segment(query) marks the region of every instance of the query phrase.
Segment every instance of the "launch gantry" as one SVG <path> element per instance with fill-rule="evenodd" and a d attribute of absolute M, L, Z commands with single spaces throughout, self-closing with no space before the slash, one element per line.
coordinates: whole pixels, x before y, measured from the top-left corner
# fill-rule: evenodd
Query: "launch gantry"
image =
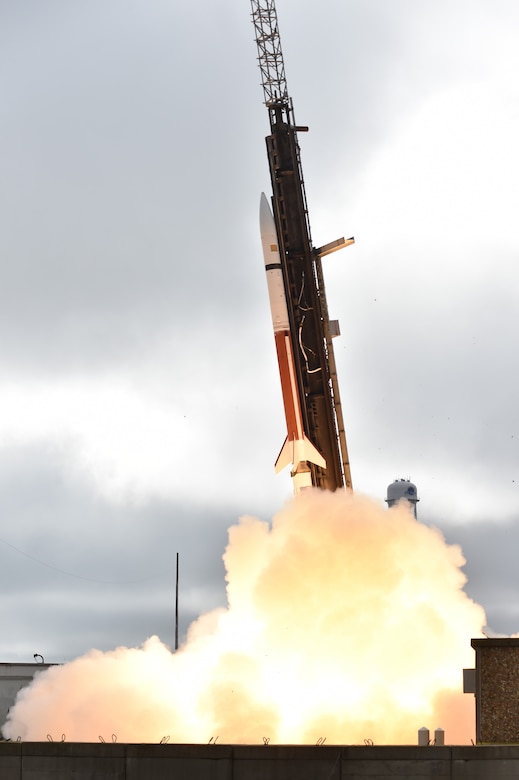
<path fill-rule="evenodd" d="M 307 127 L 297 126 L 291 99 L 288 92 L 274 0 L 251 0 L 252 12 L 262 83 L 271 131 L 266 140 L 273 194 L 272 204 L 285 286 L 301 407 L 306 434 L 325 458 L 326 468 L 309 462 L 312 475 L 312 485 L 333 491 L 342 487 L 353 488 L 332 342 L 333 337 L 339 334 L 338 322 L 329 320 L 321 261 L 323 256 L 354 243 L 354 239 L 340 239 L 317 249 L 312 244 L 308 211 L 297 133 L 307 131 Z"/>

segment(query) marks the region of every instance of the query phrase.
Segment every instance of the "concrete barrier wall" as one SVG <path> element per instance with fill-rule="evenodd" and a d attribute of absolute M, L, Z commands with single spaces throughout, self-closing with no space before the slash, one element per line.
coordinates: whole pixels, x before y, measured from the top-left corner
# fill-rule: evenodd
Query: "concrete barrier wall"
<path fill-rule="evenodd" d="M 141 745 L 70 743 L 5 743 L 0 743 L 0 780 L 125 780 L 241 780 L 372 780 L 425 780 L 441 778 L 448 780 L 516 780 L 519 776 L 519 746 L 431 747 L 377 747 L 324 745 L 319 747 L 293 746 L 163 745 Z"/>

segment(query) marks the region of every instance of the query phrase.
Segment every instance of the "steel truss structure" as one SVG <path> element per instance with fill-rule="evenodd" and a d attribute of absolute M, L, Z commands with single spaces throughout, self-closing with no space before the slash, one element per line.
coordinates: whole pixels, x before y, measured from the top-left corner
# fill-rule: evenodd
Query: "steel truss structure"
<path fill-rule="evenodd" d="M 263 91 L 268 112 L 271 132 L 266 141 L 273 195 L 272 203 L 288 305 L 292 342 L 298 347 L 296 357 L 297 380 L 306 433 L 326 460 L 326 468 L 310 463 L 313 485 L 332 491 L 342 487 L 353 488 L 332 341 L 332 335 L 338 335 L 338 324 L 329 320 L 321 261 L 323 256 L 352 243 L 353 239 L 340 239 L 318 249 L 313 247 L 297 132 L 308 131 L 308 127 L 296 126 L 292 102 L 288 94 L 277 16 L 274 0 L 251 0 L 252 12 Z"/>

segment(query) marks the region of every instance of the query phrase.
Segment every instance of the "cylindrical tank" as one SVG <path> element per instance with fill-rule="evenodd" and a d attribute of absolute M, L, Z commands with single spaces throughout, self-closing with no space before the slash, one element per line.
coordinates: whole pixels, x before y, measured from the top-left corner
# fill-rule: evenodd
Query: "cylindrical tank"
<path fill-rule="evenodd" d="M 435 729 L 434 736 L 434 745 L 437 746 L 444 746 L 445 742 L 445 735 L 444 730 L 440 727 Z"/>
<path fill-rule="evenodd" d="M 415 518 L 417 517 L 417 512 L 416 505 L 419 500 L 417 493 L 416 485 L 407 479 L 397 479 L 387 487 L 387 496 L 386 501 L 389 507 L 391 507 L 401 500 L 406 500 L 412 505 Z"/>
<path fill-rule="evenodd" d="M 430 743 L 430 733 L 428 728 L 424 726 L 418 730 L 418 746 L 428 746 Z"/>

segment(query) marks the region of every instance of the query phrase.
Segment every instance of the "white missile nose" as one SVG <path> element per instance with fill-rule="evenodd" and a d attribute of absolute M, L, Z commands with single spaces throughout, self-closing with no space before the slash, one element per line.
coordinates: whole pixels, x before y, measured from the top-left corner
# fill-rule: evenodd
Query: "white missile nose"
<path fill-rule="evenodd" d="M 265 193 L 262 193 L 260 200 L 260 230 L 262 238 L 267 237 L 272 241 L 272 235 L 275 234 L 275 223 L 269 203 Z"/>

